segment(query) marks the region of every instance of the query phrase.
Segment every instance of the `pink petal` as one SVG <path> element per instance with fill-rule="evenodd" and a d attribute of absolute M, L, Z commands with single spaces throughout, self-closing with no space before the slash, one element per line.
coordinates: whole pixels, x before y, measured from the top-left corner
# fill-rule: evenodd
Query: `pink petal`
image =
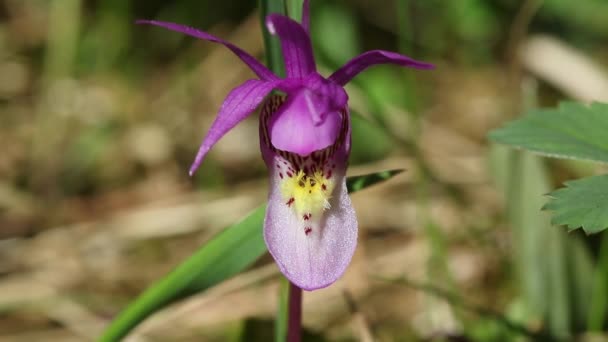
<path fill-rule="evenodd" d="M 304 27 L 300 24 L 289 18 L 278 14 L 269 14 L 266 19 L 266 25 L 270 33 L 278 36 L 281 42 L 284 59 L 287 78 L 303 78 L 316 71 L 315 63 L 310 38 Z"/>
<path fill-rule="evenodd" d="M 304 156 L 308 155 L 314 151 L 323 149 L 333 144 L 339 134 L 342 122 L 340 114 L 337 111 L 327 112 L 327 108 L 319 105 L 323 102 L 318 97 L 309 90 L 304 89 L 289 97 L 287 102 L 282 105 L 280 110 L 273 117 L 269 126 L 271 142 L 275 148 Z"/>
<path fill-rule="evenodd" d="M 379 50 L 371 50 L 373 51 L 368 51 L 352 59 L 332 74 L 328 79 L 342 85 L 342 86 L 346 84 L 361 72 L 371 66 L 381 64 L 393 64 L 421 69 L 430 69 L 434 67 L 432 64 L 418 61 L 406 56 L 394 52 Z"/>
<path fill-rule="evenodd" d="M 261 63 L 249 54 L 236 46 L 230 43 L 205 32 L 187 26 L 174 23 L 151 20 L 137 20 L 136 24 L 147 24 L 161 27 L 201 39 L 224 45 L 229 49 L 251 68 L 251 69 L 260 79 L 268 81 L 277 79 L 279 78 L 275 75 Z"/>
<path fill-rule="evenodd" d="M 279 172 L 275 165 L 271 170 L 271 179 L 269 200 L 264 225 L 264 237 L 269 251 L 277 263 L 280 270 L 292 283 L 305 290 L 313 290 L 327 287 L 341 277 L 352 259 L 357 243 L 357 219 L 350 199 L 347 192 L 343 168 L 334 174 L 337 184 L 330 202 L 332 207 L 325 211 L 321 225 L 313 227 L 311 232 L 307 233 L 305 224 L 295 215 L 293 210 L 284 201 L 281 192 Z M 275 162 L 281 162 L 279 157 Z"/>
<path fill-rule="evenodd" d="M 214 144 L 230 130 L 254 111 L 257 107 L 264 99 L 275 87 L 281 81 L 273 81 L 269 82 L 257 80 L 248 80 L 230 92 L 224 101 L 215 120 L 212 125 L 199 148 L 198 152 L 189 172 L 191 176 L 200 165 L 204 157 Z"/>

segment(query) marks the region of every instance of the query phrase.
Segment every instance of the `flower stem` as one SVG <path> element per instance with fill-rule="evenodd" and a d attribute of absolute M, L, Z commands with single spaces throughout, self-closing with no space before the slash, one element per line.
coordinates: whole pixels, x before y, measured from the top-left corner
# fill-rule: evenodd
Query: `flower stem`
<path fill-rule="evenodd" d="M 291 342 L 301 342 L 302 291 L 300 288 L 285 279 L 281 289 L 281 295 L 279 301 L 279 308 L 276 321 L 275 336 L 275 341 L 282 341 L 286 336 L 286 341 Z M 272 36 L 266 29 L 265 24 L 265 19 L 268 14 L 273 13 L 288 15 L 295 20 L 300 20 L 301 12 L 302 0 L 289 0 L 290 13 L 287 13 L 287 5 L 284 0 L 260 0 L 261 22 L 264 38 L 267 66 L 276 74 L 283 77 L 285 73 L 280 43 L 277 38 Z M 287 311 L 287 333 L 285 336 L 285 311 Z M 286 297 L 288 297 L 288 302 L 285 304 Z"/>
<path fill-rule="evenodd" d="M 302 5 L 303 1 L 301 0 L 285 0 L 286 8 L 287 15 L 291 18 L 296 21 L 301 22 L 302 16 Z"/>
<path fill-rule="evenodd" d="M 282 77 L 285 75 L 284 64 L 280 43 L 278 38 L 271 35 L 266 28 L 265 22 L 267 14 L 276 13 L 286 15 L 286 6 L 284 0 L 260 0 L 259 6 L 260 10 L 260 17 L 264 41 L 267 65 L 275 74 Z"/>
<path fill-rule="evenodd" d="M 289 284 L 289 316 L 287 338 L 287 342 L 300 342 L 301 338 L 301 327 L 302 305 L 302 290 L 291 282 Z"/>

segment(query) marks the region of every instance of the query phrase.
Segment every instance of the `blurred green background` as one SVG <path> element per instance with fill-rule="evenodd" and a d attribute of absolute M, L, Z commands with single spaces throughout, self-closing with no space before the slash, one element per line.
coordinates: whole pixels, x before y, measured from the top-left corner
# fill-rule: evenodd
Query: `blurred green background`
<path fill-rule="evenodd" d="M 608 2 L 604 0 L 376 0 L 312 0 L 312 35 L 318 67 L 325 76 L 354 56 L 369 49 L 395 50 L 437 65 L 434 71 L 414 71 L 385 66 L 371 68 L 348 85 L 353 121 L 352 175 L 404 167 L 407 172 L 382 185 L 352 196 L 360 223 L 359 248 L 345 276 L 329 288 L 304 294 L 305 341 L 451 341 L 608 340 L 606 321 L 608 285 L 608 239 L 606 233 L 589 236 L 551 226 L 541 210 L 545 194 L 565 180 L 607 171 L 588 163 L 547 160 L 487 143 L 486 132 L 534 107 L 551 106 L 564 99 L 608 101 Z M 157 28 L 133 25 L 134 19 L 147 18 L 177 22 L 197 27 L 229 40 L 263 61 L 264 51 L 256 1 L 0 0 L 0 283 L 0 341 L 92 341 L 127 303 L 221 230 L 266 200 L 266 169 L 259 155 L 256 114 L 225 137 L 213 150 L 193 179 L 186 174 L 199 144 L 229 89 L 254 75 L 225 48 Z M 277 304 L 279 273 L 268 255 L 246 272 L 201 294 L 173 306 L 142 324 L 127 341 L 269 341 Z"/>

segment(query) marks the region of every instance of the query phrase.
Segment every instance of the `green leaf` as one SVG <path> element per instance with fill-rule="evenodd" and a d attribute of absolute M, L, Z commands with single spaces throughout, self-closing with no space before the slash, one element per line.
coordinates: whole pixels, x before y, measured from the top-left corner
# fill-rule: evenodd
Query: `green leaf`
<path fill-rule="evenodd" d="M 241 221 L 227 228 L 213 238 L 168 275 L 149 288 L 125 309 L 109 326 L 99 340 L 103 342 L 117 341 L 124 337 L 135 327 L 146 318 L 155 312 L 172 303 L 196 293 L 201 292 L 239 273 L 251 265 L 267 251 L 263 238 L 262 229 L 266 206 L 264 205 L 256 209 Z M 350 193 L 361 190 L 376 183 L 387 180 L 398 174 L 401 170 L 392 170 L 371 174 L 351 177 L 347 178 L 347 187 Z"/>
<path fill-rule="evenodd" d="M 303 0 L 286 0 L 285 2 L 286 6 L 286 10 L 289 17 L 294 20 L 298 22 L 302 21 Z"/>
<path fill-rule="evenodd" d="M 122 312 L 111 324 L 106 330 L 99 341 L 118 341 L 148 316 L 173 302 L 206 289 L 238 273 L 248 267 L 264 253 L 266 249 L 260 229 L 265 213 L 265 206 L 261 206 L 255 210 L 241 221 L 224 230 L 205 245 L 168 275 L 148 289 Z"/>
<path fill-rule="evenodd" d="M 490 133 L 489 138 L 497 142 L 532 151 L 550 157 L 579 159 L 608 162 L 608 104 L 596 103 L 589 106 L 579 103 L 567 102 L 562 104 L 556 109 L 532 110 L 526 116 Z"/>
<path fill-rule="evenodd" d="M 396 169 L 394 170 L 388 170 L 366 175 L 348 177 L 346 183 L 349 193 L 352 193 L 361 190 L 370 186 L 387 180 L 404 171 L 400 169 Z"/>
<path fill-rule="evenodd" d="M 596 233 L 608 228 L 608 175 L 602 175 L 571 181 L 565 183 L 566 187 L 557 190 L 549 194 L 552 199 L 542 208 L 554 211 L 552 219 L 553 224 L 563 225 L 567 226 L 570 230 L 581 228 L 588 234 Z"/>

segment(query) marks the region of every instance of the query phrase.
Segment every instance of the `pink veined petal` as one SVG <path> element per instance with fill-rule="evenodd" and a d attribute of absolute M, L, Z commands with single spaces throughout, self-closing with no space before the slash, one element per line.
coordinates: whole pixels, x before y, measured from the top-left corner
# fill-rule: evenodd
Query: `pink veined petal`
<path fill-rule="evenodd" d="M 415 60 L 409 57 L 394 52 L 379 50 L 371 50 L 373 51 L 368 51 L 352 59 L 331 75 L 328 79 L 337 83 L 343 86 L 361 72 L 371 66 L 379 64 L 393 64 L 420 69 L 431 69 L 435 67 L 431 64 Z"/>
<path fill-rule="evenodd" d="M 304 27 L 295 21 L 287 17 L 277 14 L 269 14 L 266 19 L 266 25 L 270 33 L 279 37 L 281 43 L 284 59 L 287 78 L 303 78 L 316 71 L 315 63 L 310 38 Z"/>
<path fill-rule="evenodd" d="M 201 144 L 195 159 L 188 174 L 192 175 L 201 164 L 205 155 L 217 141 L 236 125 L 250 115 L 264 99 L 281 81 L 273 81 L 269 82 L 257 80 L 248 80 L 230 92 L 224 101 L 215 120 Z"/>
<path fill-rule="evenodd" d="M 278 176 L 279 171 L 274 165 L 270 165 L 271 179 L 269 199 L 264 224 L 264 238 L 269 251 L 277 263 L 280 270 L 292 283 L 305 290 L 311 291 L 329 286 L 342 276 L 351 260 L 357 244 L 357 219 L 345 183 L 345 163 L 342 163 L 333 175 L 337 184 L 330 202 L 332 207 L 325 211 L 321 225 L 313 228 L 312 233 L 306 234 L 305 225 L 296 216 L 291 208 L 287 206 L 282 196 L 280 183 L 282 179 Z M 276 157 L 274 162 L 280 162 L 280 158 Z"/>
<path fill-rule="evenodd" d="M 305 32 L 309 35 L 310 35 L 310 1 L 308 0 L 304 0 L 303 3 L 302 13 L 302 17 L 301 22 Z"/>
<path fill-rule="evenodd" d="M 161 27 L 188 35 L 196 38 L 205 40 L 223 45 L 229 49 L 246 64 L 247 64 L 254 73 L 261 79 L 266 81 L 277 80 L 278 77 L 252 56 L 243 50 L 228 42 L 205 32 L 187 26 L 174 23 L 151 20 L 137 20 L 136 24 L 147 24 Z"/>
<path fill-rule="evenodd" d="M 287 102 L 282 105 L 280 110 L 273 117 L 270 122 L 269 127 L 270 139 L 273 146 L 278 149 L 294 153 L 305 157 L 314 151 L 323 149 L 333 144 L 338 136 L 341 128 L 342 120 L 339 112 L 335 111 L 330 111 L 322 105 L 323 103 L 318 97 L 309 90 L 304 89 L 288 98 Z"/>

